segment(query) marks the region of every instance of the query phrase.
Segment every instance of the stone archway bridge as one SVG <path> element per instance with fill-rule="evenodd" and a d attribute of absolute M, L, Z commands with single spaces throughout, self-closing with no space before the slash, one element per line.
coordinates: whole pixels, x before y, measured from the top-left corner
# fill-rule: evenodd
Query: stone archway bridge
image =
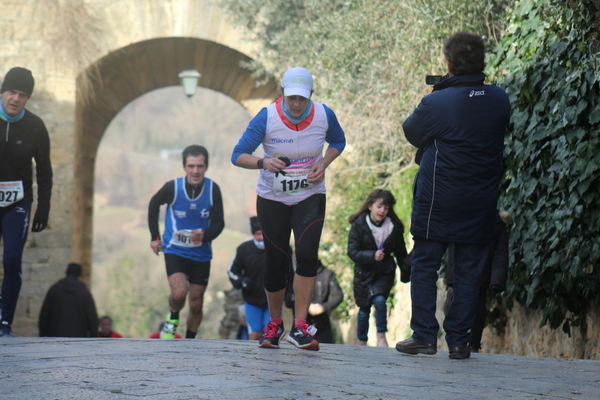
<path fill-rule="evenodd" d="M 91 269 L 94 169 L 99 143 L 109 123 L 123 107 L 136 98 L 155 89 L 179 85 L 178 72 L 191 67 L 201 71 L 199 86 L 220 92 L 234 99 L 252 113 L 268 103 L 275 95 L 277 85 L 271 80 L 259 87 L 256 79 L 240 64 L 252 60 L 253 46 L 245 32 L 229 22 L 216 1 L 210 0 L 135 1 L 129 0 L 6 0 L 0 18 L 0 56 L 3 75 L 12 66 L 22 66 L 32 69 L 37 85 L 27 107 L 42 117 L 50 131 L 54 181 L 51 215 L 48 229 L 42 233 L 30 235 L 24 257 L 23 272 L 24 280 L 13 329 L 19 335 L 37 335 L 37 317 L 48 286 L 63 276 L 66 264 L 72 260 L 84 264 L 84 278 L 89 280 Z"/>

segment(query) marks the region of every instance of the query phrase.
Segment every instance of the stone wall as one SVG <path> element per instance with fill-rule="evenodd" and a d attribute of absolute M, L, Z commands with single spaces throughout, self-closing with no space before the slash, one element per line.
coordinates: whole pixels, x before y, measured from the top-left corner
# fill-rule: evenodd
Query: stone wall
<path fill-rule="evenodd" d="M 485 351 L 496 353 L 512 353 L 526 356 L 545 357 L 600 359 L 600 304 L 595 304 L 590 305 L 585 324 L 579 327 L 571 327 L 571 335 L 564 333 L 561 328 L 551 330 L 549 326 L 539 327 L 542 320 L 541 312 L 529 310 L 516 303 L 512 310 L 507 313 L 507 324 L 503 331 L 499 332 L 491 328 L 485 328 L 483 340 Z"/>
<path fill-rule="evenodd" d="M 541 312 L 529 310 L 518 304 L 514 304 L 513 309 L 507 313 L 507 326 L 500 332 L 490 326 L 484 329 L 482 340 L 482 352 L 493 353 L 506 353 L 534 357 L 600 359 L 600 304 L 591 304 L 584 327 L 572 327 L 572 331 L 570 336 L 560 329 L 550 329 L 548 325 L 540 328 L 542 317 Z M 407 338 L 411 335 L 410 322 L 411 311 L 410 284 L 396 284 L 395 293 L 395 307 L 388 311 L 388 328 L 387 339 L 390 346 L 394 347 L 396 342 Z M 351 311 L 351 317 L 346 321 L 337 321 L 336 327 L 343 342 L 347 344 L 356 344 L 356 316 L 358 309 L 356 308 Z M 443 305 L 446 298 L 446 290 L 441 280 L 438 282 L 437 309 L 436 316 L 441 328 L 443 325 Z M 375 323 L 372 310 L 368 345 L 376 346 L 376 334 Z M 438 341 L 438 349 L 447 351 L 447 346 L 445 342 L 443 333 L 440 329 L 440 335 Z"/>
<path fill-rule="evenodd" d="M 37 335 L 37 320 L 40 307 L 48 287 L 63 276 L 67 264 L 70 260 L 83 262 L 77 258 L 82 254 L 89 254 L 89 249 L 73 249 L 73 243 L 78 243 L 80 233 L 73 230 L 76 207 L 74 200 L 74 183 L 78 173 L 74 166 L 76 99 L 78 76 L 92 65 L 107 55 L 129 45 L 151 39 L 173 37 L 207 39 L 252 57 L 253 45 L 239 29 L 229 23 L 214 0 L 206 0 L 4 0 L 0 20 L 0 80 L 11 66 L 22 66 L 32 70 L 36 83 L 33 95 L 26 107 L 43 118 L 50 132 L 54 182 L 49 227 L 44 232 L 29 234 L 23 260 L 23 284 L 13 328 L 17 335 Z M 244 105 L 253 111 L 266 102 L 255 98 Z M 85 280 L 90 281 L 92 270 L 84 261 Z M 118 74 L 129 65 L 115 65 L 114 73 Z M 95 159 L 95 148 L 88 154 L 79 156 Z"/>

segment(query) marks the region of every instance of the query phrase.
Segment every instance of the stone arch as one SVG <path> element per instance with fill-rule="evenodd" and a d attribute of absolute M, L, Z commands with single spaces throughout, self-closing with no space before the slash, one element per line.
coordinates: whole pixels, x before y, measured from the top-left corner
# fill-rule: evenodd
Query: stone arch
<path fill-rule="evenodd" d="M 123 107 L 136 98 L 152 90 L 180 84 L 178 75 L 182 70 L 192 67 L 200 71 L 202 75 L 197 85 L 220 92 L 236 100 L 252 113 L 273 99 L 277 91 L 277 84 L 271 79 L 260 87 L 250 71 L 242 67 L 242 63 L 252 61 L 249 57 L 235 50 L 215 42 L 198 38 L 168 37 L 147 40 L 129 45 L 108 54 L 89 67 L 78 76 L 75 109 L 74 201 L 73 205 L 72 258 L 83 264 L 85 278 L 89 279 L 91 271 L 93 205 L 95 160 L 100 142 L 110 122 Z"/>

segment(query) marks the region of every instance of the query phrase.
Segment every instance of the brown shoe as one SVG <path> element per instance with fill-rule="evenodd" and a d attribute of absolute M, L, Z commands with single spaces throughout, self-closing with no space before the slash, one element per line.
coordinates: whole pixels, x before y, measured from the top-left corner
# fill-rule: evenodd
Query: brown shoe
<path fill-rule="evenodd" d="M 470 358 L 471 352 L 469 348 L 467 347 L 450 347 L 449 350 L 449 358 L 452 359 L 465 359 Z"/>
<path fill-rule="evenodd" d="M 402 353 L 411 354 L 436 354 L 437 350 L 437 346 L 434 344 L 430 344 L 422 342 L 415 340 L 411 337 L 403 341 L 398 342 L 396 345 L 396 350 Z"/>

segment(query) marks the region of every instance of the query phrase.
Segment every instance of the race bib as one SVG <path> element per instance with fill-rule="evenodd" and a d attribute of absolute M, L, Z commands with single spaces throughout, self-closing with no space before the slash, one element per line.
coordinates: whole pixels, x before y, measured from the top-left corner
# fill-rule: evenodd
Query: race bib
<path fill-rule="evenodd" d="M 0 207 L 6 207 L 23 199 L 24 197 L 24 192 L 23 185 L 22 181 L 5 181 L 0 183 Z"/>
<path fill-rule="evenodd" d="M 190 248 L 202 246 L 202 242 L 198 243 L 193 243 L 191 239 L 192 231 L 191 229 L 187 229 L 174 232 L 171 241 L 171 243 L 178 246 Z"/>
<path fill-rule="evenodd" d="M 287 193 L 291 194 L 301 192 L 306 190 L 310 188 L 313 184 L 308 183 L 307 174 L 287 172 L 285 175 L 281 173 L 275 173 L 273 181 L 273 193 Z"/>

